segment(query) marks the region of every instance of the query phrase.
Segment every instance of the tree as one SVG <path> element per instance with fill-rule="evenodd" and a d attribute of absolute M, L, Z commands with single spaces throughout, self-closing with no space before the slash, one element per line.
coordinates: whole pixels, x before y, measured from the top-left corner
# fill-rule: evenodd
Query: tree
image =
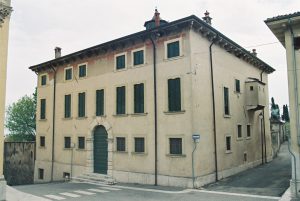
<path fill-rule="evenodd" d="M 289 122 L 290 121 L 288 107 L 287 105 L 283 105 L 283 111 L 282 120 L 283 120 L 287 122 Z"/>
<path fill-rule="evenodd" d="M 8 137 L 5 139 L 8 141 L 34 141 L 35 139 L 36 127 L 36 90 L 35 93 L 31 96 L 24 95 L 26 96 L 24 96 L 16 102 L 9 106 L 6 112 L 6 120 L 5 127 L 8 129 L 9 133 Z"/>
<path fill-rule="evenodd" d="M 271 119 L 278 120 L 280 120 L 280 110 L 278 104 L 275 104 L 274 98 L 272 96 L 271 101 Z"/>

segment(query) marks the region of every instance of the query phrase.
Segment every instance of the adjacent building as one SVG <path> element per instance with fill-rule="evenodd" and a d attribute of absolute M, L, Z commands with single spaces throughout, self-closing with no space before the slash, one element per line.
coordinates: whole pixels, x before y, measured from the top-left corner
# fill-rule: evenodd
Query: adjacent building
<path fill-rule="evenodd" d="M 161 19 L 157 9 L 153 18 L 145 23 L 146 30 L 139 32 L 63 56 L 59 47 L 55 49 L 55 59 L 29 67 L 38 75 L 37 134 L 37 145 L 35 169 L 35 182 L 44 182 L 62 180 L 66 177 L 73 177 L 93 173 L 106 176 L 122 182 L 179 186 L 192 186 L 193 180 L 196 187 L 223 178 L 272 159 L 272 153 L 268 106 L 268 75 L 275 70 L 256 56 L 256 52 L 249 52 L 214 28 L 211 23 L 208 11 L 202 20 L 194 15 L 170 22 Z M 192 155 L 194 147 L 193 135 L 200 135 L 200 140 L 194 153 L 194 165 L 192 165 Z"/>
<path fill-rule="evenodd" d="M 300 101 L 300 90 L 299 86 L 300 80 L 300 11 L 292 14 L 282 15 L 265 20 L 265 22 L 274 34 L 285 48 L 286 50 L 287 65 L 287 69 L 289 92 L 290 130 L 291 135 L 290 137 L 291 141 L 292 155 L 292 178 L 290 182 L 292 196 L 300 198 L 300 131 L 300 107 L 299 109 Z"/>
<path fill-rule="evenodd" d="M 10 6 L 10 0 L 0 0 L 0 156 L 3 156 L 3 152 L 4 132 L 4 125 L 5 105 L 5 101 L 6 81 L 6 75 L 7 59 L 8 37 L 9 26 L 10 14 L 12 10 Z M 6 183 L 3 176 L 3 157 L 0 157 L 0 200 L 5 200 L 5 193 Z"/>

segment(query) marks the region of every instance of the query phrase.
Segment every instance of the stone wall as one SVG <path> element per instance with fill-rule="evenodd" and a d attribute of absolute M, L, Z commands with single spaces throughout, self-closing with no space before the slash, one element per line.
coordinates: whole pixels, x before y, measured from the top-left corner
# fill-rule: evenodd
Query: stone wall
<path fill-rule="evenodd" d="M 35 150 L 35 142 L 5 142 L 4 145 L 4 175 L 8 185 L 16 185 L 31 184 L 33 183 L 34 175 Z"/>

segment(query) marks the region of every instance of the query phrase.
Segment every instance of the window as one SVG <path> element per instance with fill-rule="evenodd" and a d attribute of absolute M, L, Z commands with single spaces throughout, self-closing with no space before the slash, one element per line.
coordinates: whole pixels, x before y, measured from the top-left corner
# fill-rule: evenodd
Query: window
<path fill-rule="evenodd" d="M 254 89 L 254 87 L 252 86 L 250 86 L 250 91 L 253 91 Z"/>
<path fill-rule="evenodd" d="M 63 172 L 63 178 L 68 179 L 70 178 L 70 173 L 66 172 Z"/>
<path fill-rule="evenodd" d="M 96 116 L 100 116 L 104 115 L 104 90 L 102 89 L 100 90 L 96 90 Z"/>
<path fill-rule="evenodd" d="M 176 57 L 180 55 L 180 48 L 179 41 L 175 41 L 175 42 L 168 43 L 167 46 L 167 58 L 169 58 Z"/>
<path fill-rule="evenodd" d="M 85 117 L 85 92 L 81 92 L 83 93 L 79 93 L 78 96 L 78 117 Z"/>
<path fill-rule="evenodd" d="M 39 168 L 38 171 L 38 179 L 43 180 L 44 178 L 44 169 Z"/>
<path fill-rule="evenodd" d="M 136 66 L 134 65 L 139 65 L 144 64 L 144 50 L 140 50 L 133 53 L 133 65 Z"/>
<path fill-rule="evenodd" d="M 84 65 L 80 65 L 79 68 L 79 78 L 81 78 L 86 77 L 87 73 L 87 66 L 85 63 Z"/>
<path fill-rule="evenodd" d="M 41 99 L 40 102 L 40 119 L 46 119 L 46 99 Z"/>
<path fill-rule="evenodd" d="M 85 137 L 78 137 L 78 149 L 85 149 Z"/>
<path fill-rule="evenodd" d="M 182 138 L 169 138 L 170 150 L 170 154 L 182 155 Z"/>
<path fill-rule="evenodd" d="M 40 136 L 40 147 L 45 147 L 45 136 Z"/>
<path fill-rule="evenodd" d="M 125 86 L 121 86 L 123 87 L 117 87 L 117 99 L 116 97 L 117 101 L 116 99 L 117 104 L 116 111 L 117 114 L 125 114 L 125 103 L 126 99 L 125 90 Z"/>
<path fill-rule="evenodd" d="M 115 138 L 117 139 L 117 151 L 121 151 L 125 152 L 126 148 L 125 150 L 126 147 L 125 142 L 125 137 L 119 137 Z"/>
<path fill-rule="evenodd" d="M 226 87 L 224 87 L 224 114 L 226 115 L 230 115 L 229 100 L 229 89 Z"/>
<path fill-rule="evenodd" d="M 242 138 L 242 125 L 238 125 L 237 128 L 237 138 Z"/>
<path fill-rule="evenodd" d="M 65 80 L 72 80 L 73 74 L 73 68 L 66 68 L 65 71 Z"/>
<path fill-rule="evenodd" d="M 242 92 L 240 90 L 240 80 L 235 79 L 235 91 L 238 93 Z"/>
<path fill-rule="evenodd" d="M 116 68 L 117 70 L 124 69 L 126 66 L 126 60 L 125 53 L 124 55 L 116 56 Z"/>
<path fill-rule="evenodd" d="M 144 84 L 142 83 L 140 84 L 135 84 L 134 87 L 134 113 L 144 113 Z"/>
<path fill-rule="evenodd" d="M 171 112 L 177 111 L 181 111 L 181 93 L 180 78 L 176 78 L 174 79 L 169 79 L 168 82 L 168 110 Z"/>
<path fill-rule="evenodd" d="M 248 138 L 251 137 L 251 126 L 249 125 L 247 125 L 247 136 Z"/>
<path fill-rule="evenodd" d="M 42 75 L 41 78 L 41 86 L 45 86 L 47 83 L 47 75 Z"/>
<path fill-rule="evenodd" d="M 71 116 L 71 95 L 69 94 L 70 95 L 65 95 L 65 104 L 64 117 L 66 118 L 70 118 Z"/>
<path fill-rule="evenodd" d="M 299 50 L 300 48 L 300 37 L 295 37 L 294 40 L 294 48 L 295 50 Z"/>
<path fill-rule="evenodd" d="M 71 148 L 71 137 L 64 137 L 64 148 Z"/>
<path fill-rule="evenodd" d="M 231 136 L 226 136 L 226 152 L 231 152 Z"/>
<path fill-rule="evenodd" d="M 144 138 L 139 137 L 135 137 L 137 138 L 134 138 L 135 142 L 135 152 L 139 153 L 143 153 L 145 150 Z"/>

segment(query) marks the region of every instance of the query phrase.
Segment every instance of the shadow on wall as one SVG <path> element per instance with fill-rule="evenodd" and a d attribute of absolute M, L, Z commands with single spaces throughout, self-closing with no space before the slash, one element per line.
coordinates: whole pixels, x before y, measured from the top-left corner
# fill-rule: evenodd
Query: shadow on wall
<path fill-rule="evenodd" d="M 34 172 L 35 150 L 35 142 L 5 142 L 4 145 L 4 176 L 6 180 L 8 185 L 16 185 L 33 184 L 34 178 Z"/>

